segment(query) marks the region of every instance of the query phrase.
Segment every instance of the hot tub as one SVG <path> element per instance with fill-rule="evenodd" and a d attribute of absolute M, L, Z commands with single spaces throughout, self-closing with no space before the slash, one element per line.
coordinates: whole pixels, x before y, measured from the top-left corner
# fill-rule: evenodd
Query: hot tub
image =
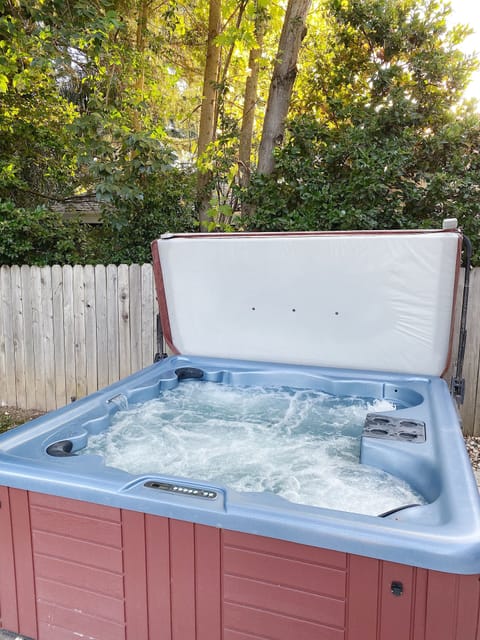
<path fill-rule="evenodd" d="M 64 640 L 82 637 L 104 640 L 479 640 L 480 509 L 478 493 L 464 445 L 456 410 L 442 374 L 448 363 L 461 236 L 456 229 L 424 232 L 194 236 L 167 236 L 154 243 L 153 250 L 162 323 L 172 355 L 116 384 L 0 437 L 0 628 L 39 640 Z M 294 497 L 280 485 L 238 485 L 197 462 L 212 445 L 202 446 L 202 434 L 216 440 L 208 411 L 204 423 L 195 415 L 191 420 L 193 432 L 176 429 L 168 398 L 220 390 L 226 407 L 231 394 L 239 392 L 248 400 L 272 389 L 289 397 L 345 402 L 361 417 L 340 436 L 354 441 L 352 472 L 345 486 L 318 498 L 319 474 Z M 161 401 L 162 422 L 175 440 L 194 438 L 192 475 L 169 465 L 173 457 L 162 440 L 152 439 L 153 456 L 137 459 L 134 470 L 107 455 L 110 434 L 122 434 L 121 417 Z M 374 483 L 387 476 L 412 492 L 413 498 L 365 510 L 355 496 L 357 472 L 373 474 Z M 312 467 L 318 463 L 317 439 L 327 428 L 325 413 L 313 422 L 308 414 L 299 430 L 285 429 L 294 446 L 300 432 L 314 453 Z M 225 451 L 219 467 L 234 467 L 243 450 L 241 439 Z M 276 439 L 284 419 L 273 411 L 264 439 Z M 338 406 L 330 404 L 328 428 L 339 443 Z M 230 412 L 232 431 L 239 428 L 235 405 Z M 230 437 L 228 425 L 219 432 L 223 446 Z M 343 499 L 347 489 L 354 492 L 348 507 Z M 250 421 L 255 410 L 250 402 L 245 413 Z M 288 475 L 305 478 L 294 465 Z M 295 403 L 293 417 L 304 409 Z"/>

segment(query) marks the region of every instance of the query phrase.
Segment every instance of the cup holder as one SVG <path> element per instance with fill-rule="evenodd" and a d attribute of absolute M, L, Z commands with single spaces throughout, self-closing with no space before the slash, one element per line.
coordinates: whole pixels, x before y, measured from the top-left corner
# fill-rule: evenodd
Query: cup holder
<path fill-rule="evenodd" d="M 426 435 L 425 422 L 418 420 L 401 418 L 371 413 L 373 414 L 367 414 L 363 430 L 362 437 L 367 437 L 383 439 L 394 441 L 399 441 L 415 443 L 423 443 L 426 439 Z"/>
<path fill-rule="evenodd" d="M 380 437 L 389 435 L 389 431 L 385 429 L 375 428 L 371 428 L 369 431 L 370 434 Z"/>

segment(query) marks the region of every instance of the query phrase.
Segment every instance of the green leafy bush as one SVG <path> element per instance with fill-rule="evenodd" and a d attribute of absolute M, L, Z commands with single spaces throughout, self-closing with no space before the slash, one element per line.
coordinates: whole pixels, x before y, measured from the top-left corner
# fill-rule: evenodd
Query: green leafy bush
<path fill-rule="evenodd" d="M 95 261 L 105 263 L 136 263 L 149 262 L 151 258 L 150 243 L 165 232 L 186 232 L 195 230 L 197 222 L 194 213 L 194 196 L 195 180 L 192 172 L 171 168 L 150 175 L 143 181 L 143 190 L 129 197 L 114 196 L 110 204 L 104 210 L 102 227 L 90 236 L 91 251 L 95 256 Z"/>
<path fill-rule="evenodd" d="M 96 185 L 97 198 L 103 207 L 102 228 L 90 234 L 90 247 L 96 261 L 105 263 L 142 262 L 151 260 L 150 243 L 163 233 L 189 231 L 195 229 L 194 202 L 195 179 L 192 171 L 176 167 L 174 153 L 153 133 L 134 133 L 116 130 L 110 145 L 104 144 L 102 153 L 89 162 L 88 169 Z"/>
<path fill-rule="evenodd" d="M 254 214 L 243 222 L 245 228 L 261 230 L 330 230 L 441 227 L 443 218 L 456 217 L 474 244 L 474 261 L 480 263 L 480 201 L 479 197 L 480 171 L 480 126 L 477 119 L 459 121 L 452 117 L 437 133 L 421 138 L 406 127 L 399 131 L 384 132 L 377 123 L 366 118 L 360 126 L 345 125 L 342 129 L 327 128 L 310 118 L 299 118 L 291 123 L 287 143 L 278 153 L 275 173 L 270 176 L 255 175 L 248 190 L 243 195 L 244 200 L 255 204 Z"/>
<path fill-rule="evenodd" d="M 86 245 L 86 229 L 77 221 L 67 222 L 60 213 L 54 212 L 40 206 L 30 209 L 16 207 L 12 202 L 0 202 L 0 263 L 5 265 L 26 264 L 42 266 L 56 263 L 65 264 L 72 264 L 84 261 Z"/>

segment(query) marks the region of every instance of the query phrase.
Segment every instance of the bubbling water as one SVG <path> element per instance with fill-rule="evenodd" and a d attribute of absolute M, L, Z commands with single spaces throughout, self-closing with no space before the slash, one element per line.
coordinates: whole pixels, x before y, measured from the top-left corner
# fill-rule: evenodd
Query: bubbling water
<path fill-rule="evenodd" d="M 373 515 L 411 503 L 424 503 L 423 499 L 405 482 L 380 470 L 359 463 L 360 437 L 366 414 L 373 411 L 392 411 L 395 407 L 390 401 L 351 397 L 337 397 L 316 391 L 285 388 L 237 387 L 198 381 L 184 381 L 172 390 L 163 392 L 159 397 L 116 413 L 108 430 L 89 438 L 88 446 L 82 453 L 103 455 L 106 464 L 134 474 L 157 474 L 187 478 L 226 486 L 241 492 L 272 492 L 292 502 L 340 510 Z"/>

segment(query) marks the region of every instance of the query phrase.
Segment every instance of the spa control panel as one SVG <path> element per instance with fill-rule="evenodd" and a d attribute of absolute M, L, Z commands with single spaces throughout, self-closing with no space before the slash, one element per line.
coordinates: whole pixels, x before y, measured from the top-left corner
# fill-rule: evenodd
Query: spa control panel
<path fill-rule="evenodd" d="M 149 481 L 143 484 L 146 487 L 168 492 L 171 492 L 180 495 L 203 498 L 214 500 L 217 496 L 217 492 L 207 488 L 176 484 L 157 481 Z"/>

